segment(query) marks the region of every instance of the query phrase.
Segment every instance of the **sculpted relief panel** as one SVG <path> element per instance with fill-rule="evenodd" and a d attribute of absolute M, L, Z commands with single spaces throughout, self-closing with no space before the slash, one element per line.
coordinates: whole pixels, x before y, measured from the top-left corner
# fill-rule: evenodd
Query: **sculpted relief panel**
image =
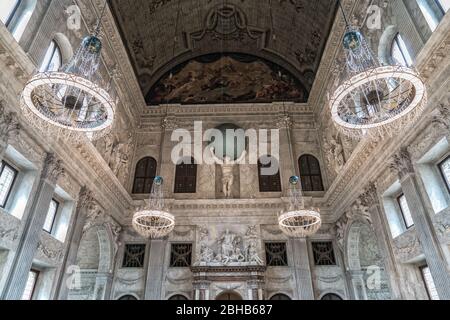
<path fill-rule="evenodd" d="M 264 263 L 261 257 L 262 248 L 258 230 L 256 226 L 222 226 L 218 227 L 199 227 L 197 231 L 197 237 L 198 245 L 195 266 L 242 266 L 263 265 Z"/>

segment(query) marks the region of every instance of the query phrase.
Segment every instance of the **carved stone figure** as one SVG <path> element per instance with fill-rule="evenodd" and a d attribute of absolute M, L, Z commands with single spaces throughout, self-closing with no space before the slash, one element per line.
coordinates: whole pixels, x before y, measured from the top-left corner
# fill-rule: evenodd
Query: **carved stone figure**
<path fill-rule="evenodd" d="M 215 265 L 220 265 L 220 266 L 233 264 L 244 265 L 261 265 L 263 262 L 258 253 L 257 242 L 258 236 L 252 231 L 256 228 L 250 226 L 244 237 L 232 232 L 228 229 L 212 244 L 209 243 L 209 233 L 207 229 L 203 228 L 199 229 L 199 240 L 200 250 L 198 254 L 197 261 L 198 264 Z M 214 250 L 215 247 L 218 250 Z"/>
<path fill-rule="evenodd" d="M 234 166 L 242 162 L 246 155 L 246 151 L 244 151 L 238 159 L 234 161 L 228 156 L 225 156 L 223 160 L 219 159 L 214 152 L 214 148 L 210 149 L 212 157 L 216 164 L 220 165 L 222 169 L 222 191 L 227 199 L 232 197 L 232 187 L 234 183 L 234 177 L 233 170 Z"/>
<path fill-rule="evenodd" d="M 253 241 L 251 241 L 247 249 L 247 261 L 250 263 L 254 263 L 260 265 L 264 264 L 263 263 L 262 259 L 259 256 L 258 251 L 256 247 L 256 243 Z"/>
<path fill-rule="evenodd" d="M 335 168 L 337 172 L 341 171 L 345 164 L 344 151 L 342 144 L 339 142 L 339 138 L 337 137 L 331 137 L 330 142 L 335 162 Z"/>

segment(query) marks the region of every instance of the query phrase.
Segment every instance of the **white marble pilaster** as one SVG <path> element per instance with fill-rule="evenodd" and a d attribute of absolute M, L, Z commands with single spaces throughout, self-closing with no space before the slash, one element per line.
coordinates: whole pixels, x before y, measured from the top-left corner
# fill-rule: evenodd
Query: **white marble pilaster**
<path fill-rule="evenodd" d="M 77 207 L 73 218 L 73 222 L 69 231 L 68 242 L 68 246 L 65 253 L 63 263 L 61 267 L 56 286 L 55 298 L 59 300 L 67 300 L 69 291 L 69 284 L 68 282 L 69 278 L 72 274 L 67 272 L 74 272 L 71 267 L 76 264 L 77 254 L 83 234 L 83 229 L 90 212 L 98 210 L 98 207 L 94 200 L 91 192 L 85 187 L 83 187 L 80 192 L 77 203 Z"/>
<path fill-rule="evenodd" d="M 430 269 L 439 297 L 443 300 L 450 300 L 450 275 L 447 263 L 430 215 L 434 213 L 428 211 L 425 202 L 424 196 L 420 192 L 419 183 L 409 153 L 406 148 L 402 148 L 399 153 L 394 156 L 391 166 L 392 169 L 398 172 L 403 192 L 407 200 L 416 231 L 428 265 Z"/>
<path fill-rule="evenodd" d="M 377 243 L 383 257 L 383 261 L 390 281 L 390 286 L 392 297 L 395 300 L 401 299 L 400 284 L 400 277 L 391 241 L 390 240 L 390 230 L 381 206 L 378 195 L 376 186 L 374 183 L 370 183 L 360 198 L 363 205 L 367 207 L 369 211 L 373 228 L 377 237 Z"/>
<path fill-rule="evenodd" d="M 54 154 L 47 154 L 47 155 L 36 193 L 33 199 L 32 205 L 28 216 L 25 221 L 18 247 L 15 253 L 14 259 L 10 270 L 8 274 L 8 278 L 3 295 L 3 299 L 8 300 L 16 300 L 20 299 L 25 288 L 28 275 L 33 263 L 33 260 L 37 250 L 40 237 L 55 189 L 57 181 L 60 175 L 64 174 L 64 170 L 61 161 L 56 158 Z"/>
<path fill-rule="evenodd" d="M 147 272 L 145 288 L 145 295 L 144 293 L 145 300 L 162 300 L 162 288 L 164 272 L 165 252 L 166 252 L 167 242 L 166 240 L 159 239 L 157 240 L 152 240 L 150 243 L 150 249 Z"/>
<path fill-rule="evenodd" d="M 310 266 L 308 250 L 307 243 L 306 239 L 290 239 L 292 250 L 293 268 L 296 281 L 296 291 L 298 300 L 314 300 L 314 294 L 312 280 L 312 275 Z"/>

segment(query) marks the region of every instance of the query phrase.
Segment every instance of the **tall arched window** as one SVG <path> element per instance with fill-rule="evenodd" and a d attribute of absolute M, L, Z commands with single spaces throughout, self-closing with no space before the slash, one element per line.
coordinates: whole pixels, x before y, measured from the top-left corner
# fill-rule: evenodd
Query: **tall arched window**
<path fill-rule="evenodd" d="M 281 192 L 281 181 L 280 177 L 279 164 L 276 158 L 268 155 L 260 158 L 258 162 L 258 166 L 259 186 L 260 192 Z"/>
<path fill-rule="evenodd" d="M 49 72 L 58 71 L 62 64 L 62 60 L 61 53 L 60 49 L 57 43 L 53 40 L 52 40 L 48 48 L 45 56 L 43 61 L 41 65 L 40 72 L 44 72 L 49 71 Z"/>
<path fill-rule="evenodd" d="M 392 44 L 391 53 L 392 58 L 396 64 L 398 64 L 404 66 L 410 66 L 414 63 L 413 62 L 412 58 L 402 37 L 400 33 L 398 33 L 395 37 Z"/>
<path fill-rule="evenodd" d="M 147 157 L 142 159 L 137 163 L 136 168 L 134 180 L 133 191 L 134 194 L 149 194 L 151 191 L 154 179 L 156 175 L 157 161 L 151 157 Z"/>
<path fill-rule="evenodd" d="M 308 191 L 306 192 L 315 191 L 324 191 L 323 183 L 319 161 L 314 156 L 310 155 L 304 155 L 299 158 L 299 164 L 300 174 L 302 186 L 303 191 Z"/>
<path fill-rule="evenodd" d="M 175 188 L 174 193 L 196 193 L 197 168 L 197 164 L 195 164 L 194 158 L 185 158 L 180 160 L 176 167 L 175 178 Z"/>

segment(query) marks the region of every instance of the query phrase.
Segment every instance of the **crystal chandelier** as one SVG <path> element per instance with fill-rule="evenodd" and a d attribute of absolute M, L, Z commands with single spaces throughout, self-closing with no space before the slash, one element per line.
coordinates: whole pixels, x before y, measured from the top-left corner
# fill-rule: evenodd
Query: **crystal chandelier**
<path fill-rule="evenodd" d="M 165 237 L 173 231 L 175 224 L 175 219 L 173 215 L 165 211 L 164 210 L 163 181 L 162 177 L 157 176 L 154 180 L 149 200 L 147 206 L 143 209 L 136 212 L 133 217 L 132 222 L 133 227 L 142 237 L 154 239 Z"/>
<path fill-rule="evenodd" d="M 289 179 L 290 184 L 289 195 L 289 209 L 286 213 L 281 213 L 278 218 L 279 227 L 286 236 L 297 238 L 303 238 L 314 235 L 320 229 L 322 222 L 319 210 L 309 209 L 305 209 L 304 201 L 301 188 L 299 185 L 300 180 L 298 176 L 294 176 Z"/>
<path fill-rule="evenodd" d="M 349 25 L 342 6 L 341 7 L 347 26 L 343 42 L 346 58 L 346 64 L 345 73 L 342 78 L 346 79 L 334 92 L 331 96 L 330 103 L 332 118 L 337 128 L 346 135 L 352 138 L 358 139 L 364 136 L 375 137 L 383 137 L 387 135 L 392 135 L 414 122 L 420 116 L 427 102 L 427 94 L 425 84 L 416 71 L 410 68 L 398 65 L 382 66 L 378 59 L 372 52 L 365 38 L 358 28 Z"/>
<path fill-rule="evenodd" d="M 102 42 L 99 38 L 101 19 L 105 11 L 106 3 L 93 34 L 83 39 L 81 45 L 68 63 L 55 72 L 39 72 L 28 81 L 22 93 L 21 100 L 21 107 L 28 120 L 46 133 L 56 135 L 60 134 L 71 139 L 79 140 L 86 136 L 93 140 L 100 138 L 109 131 L 113 123 L 116 103 L 112 93 L 112 76 L 109 81 L 104 81 L 99 72 L 101 61 Z"/>

